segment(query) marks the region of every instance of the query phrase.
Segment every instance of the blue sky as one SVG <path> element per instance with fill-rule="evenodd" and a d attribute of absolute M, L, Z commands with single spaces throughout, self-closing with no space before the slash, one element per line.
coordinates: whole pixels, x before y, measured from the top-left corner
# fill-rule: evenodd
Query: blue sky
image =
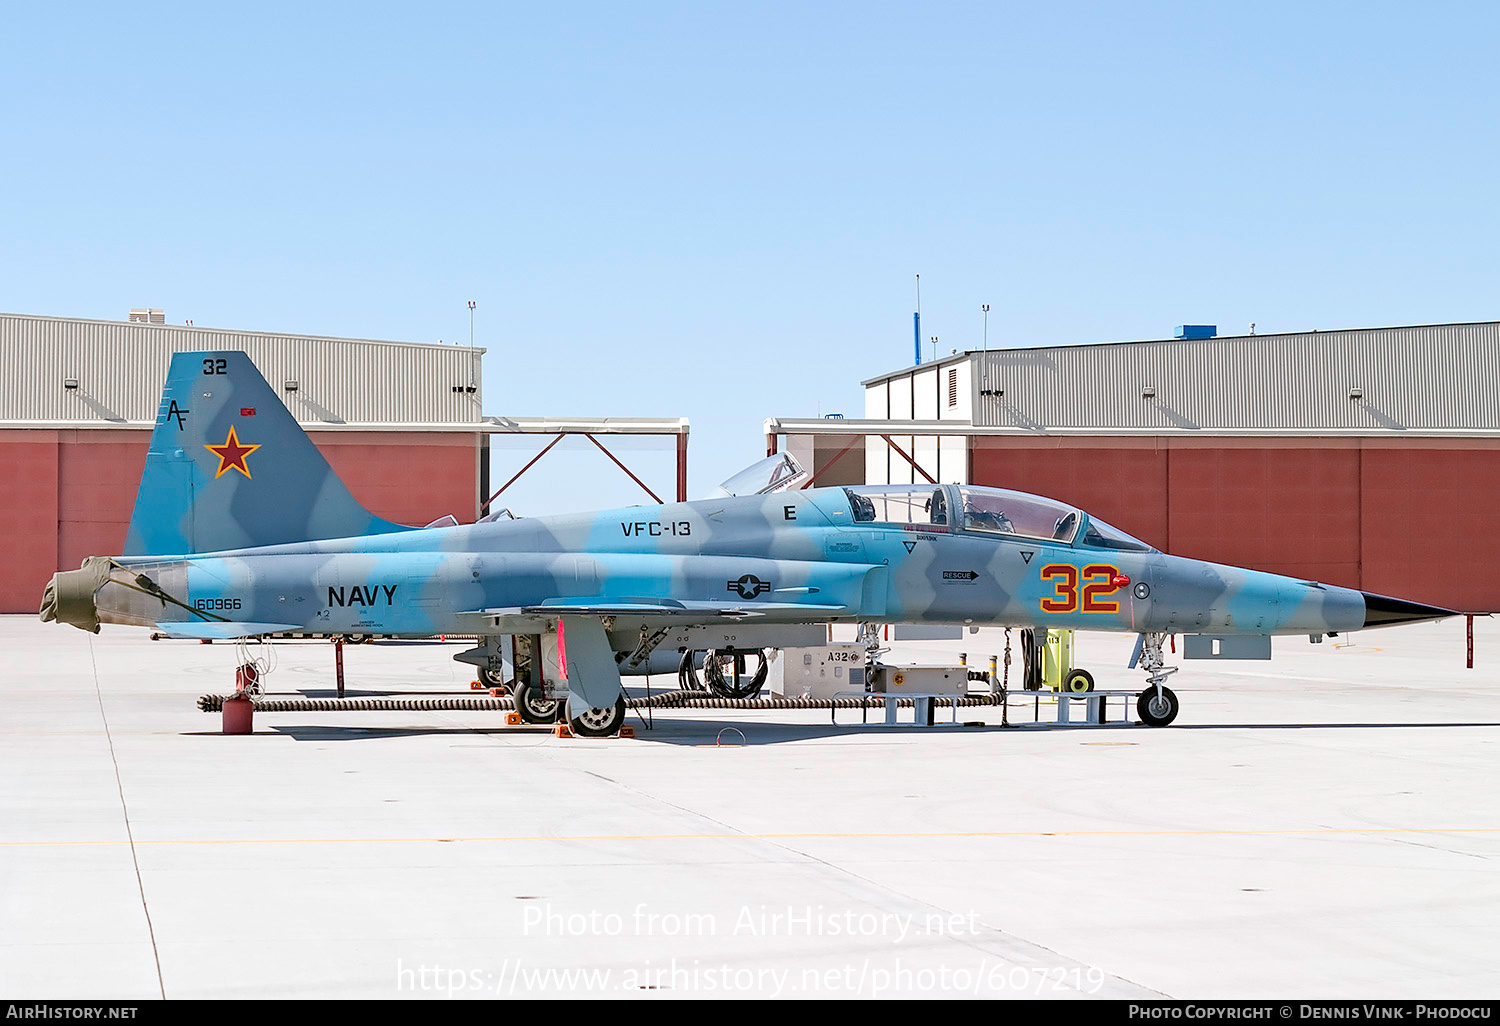
<path fill-rule="evenodd" d="M 697 495 L 762 453 L 762 418 L 862 412 L 860 379 L 910 363 L 914 276 L 922 274 L 923 336 L 939 335 L 942 350 L 978 346 L 986 301 L 991 345 L 1059 344 L 1165 336 L 1180 322 L 1265 331 L 1494 319 L 1500 281 L 1495 4 L 1287 4 L 647 3 L 6 6 L 0 99 L 0 311 L 122 319 L 130 306 L 162 306 L 173 323 L 422 341 L 468 339 L 467 299 L 478 301 L 477 341 L 484 346 L 487 414 L 690 417 L 693 424 L 691 492 Z M 640 492 L 599 454 L 582 449 L 553 451 L 505 498 L 524 513 L 639 502 Z M 673 487 L 666 450 L 626 454 L 660 493 Z M 497 484 L 531 455 L 503 448 L 494 457 Z"/>

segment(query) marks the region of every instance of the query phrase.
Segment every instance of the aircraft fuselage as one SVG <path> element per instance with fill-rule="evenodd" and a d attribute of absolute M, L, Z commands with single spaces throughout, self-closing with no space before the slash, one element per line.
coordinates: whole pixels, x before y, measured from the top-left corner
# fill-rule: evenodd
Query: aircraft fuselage
<path fill-rule="evenodd" d="M 673 614 L 651 608 L 668 597 L 695 610 L 771 622 L 850 621 L 1036 626 L 1139 632 L 1310 634 L 1354 630 L 1365 626 L 1365 596 L 1358 591 L 1150 551 L 1127 551 L 948 525 L 855 521 L 844 488 L 825 488 L 763 496 L 737 497 L 255 548 L 179 557 L 120 557 L 116 562 L 146 574 L 187 608 L 174 606 L 149 593 L 108 584 L 98 594 L 99 620 L 146 625 L 208 619 L 291 625 L 313 632 L 406 635 L 476 632 L 476 616 L 493 611 L 582 606 L 614 610 L 623 620 L 653 622 Z"/>

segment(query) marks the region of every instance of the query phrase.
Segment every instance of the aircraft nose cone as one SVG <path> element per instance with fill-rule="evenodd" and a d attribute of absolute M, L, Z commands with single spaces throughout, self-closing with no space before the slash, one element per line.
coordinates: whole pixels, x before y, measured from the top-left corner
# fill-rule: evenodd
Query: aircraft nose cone
<path fill-rule="evenodd" d="M 1459 615 L 1455 610 L 1422 604 L 1402 599 L 1362 592 L 1366 604 L 1365 628 L 1377 627 L 1432 620 Z"/>

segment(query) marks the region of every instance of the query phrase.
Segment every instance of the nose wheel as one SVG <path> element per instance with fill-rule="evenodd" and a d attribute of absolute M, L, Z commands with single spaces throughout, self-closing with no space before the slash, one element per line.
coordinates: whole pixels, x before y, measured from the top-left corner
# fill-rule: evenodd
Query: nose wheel
<path fill-rule="evenodd" d="M 1162 686 L 1148 688 L 1138 696 L 1137 709 L 1143 724 L 1158 727 L 1169 725 L 1177 716 L 1180 706 L 1178 698 L 1171 689 Z"/>

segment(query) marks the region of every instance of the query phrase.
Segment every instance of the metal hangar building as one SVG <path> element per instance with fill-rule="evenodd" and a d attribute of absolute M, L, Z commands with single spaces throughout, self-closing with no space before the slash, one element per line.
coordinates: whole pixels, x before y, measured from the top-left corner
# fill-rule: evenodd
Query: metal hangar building
<path fill-rule="evenodd" d="M 1493 523 L 1500 501 L 1500 392 L 1500 321 L 1226 337 L 1195 337 L 1189 329 L 1168 340 L 970 351 L 866 380 L 865 419 L 767 420 L 768 451 L 783 445 L 813 469 L 815 484 L 943 481 L 996 486 L 1043 494 L 1077 505 L 1166 551 L 1477 612 L 1500 610 L 1500 535 Z"/>
<path fill-rule="evenodd" d="M 480 348 L 333 338 L 165 325 L 159 311 L 133 311 L 129 322 L 0 314 L 0 470 L 0 514 L 8 572 L 0 586 L 0 612 L 35 612 L 44 586 L 55 570 L 76 568 L 87 555 L 121 552 L 172 352 L 244 349 L 355 496 L 378 517 L 421 526 L 451 513 L 466 522 L 476 517 L 488 485 L 488 435 L 481 416 Z"/>

